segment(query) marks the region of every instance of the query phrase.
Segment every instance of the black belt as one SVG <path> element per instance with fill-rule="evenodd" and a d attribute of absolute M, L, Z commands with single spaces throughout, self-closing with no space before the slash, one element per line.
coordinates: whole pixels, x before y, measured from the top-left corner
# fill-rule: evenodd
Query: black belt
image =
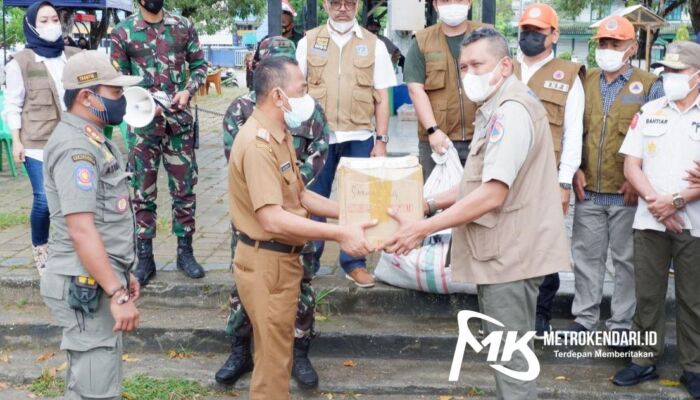
<path fill-rule="evenodd" d="M 304 246 L 295 246 L 289 245 L 274 241 L 263 241 L 255 240 L 243 233 L 241 231 L 239 234 L 239 240 L 245 244 L 254 247 L 277 252 L 291 254 L 300 254 Z"/>

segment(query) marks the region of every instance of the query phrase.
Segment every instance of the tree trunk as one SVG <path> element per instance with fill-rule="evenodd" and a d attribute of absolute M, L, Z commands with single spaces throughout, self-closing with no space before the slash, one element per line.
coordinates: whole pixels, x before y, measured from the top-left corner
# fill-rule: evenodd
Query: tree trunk
<path fill-rule="evenodd" d="M 688 0 L 688 7 L 691 20 L 694 33 L 700 32 L 700 0 Z"/>

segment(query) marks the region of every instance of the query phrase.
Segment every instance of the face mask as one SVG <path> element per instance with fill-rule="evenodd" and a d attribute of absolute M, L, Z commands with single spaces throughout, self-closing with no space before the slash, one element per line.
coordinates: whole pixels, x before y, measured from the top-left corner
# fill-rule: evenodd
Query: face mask
<path fill-rule="evenodd" d="M 315 109 L 315 103 L 313 98 L 308 94 L 303 95 L 305 96 L 294 98 L 290 98 L 280 89 L 281 92 L 287 100 L 291 108 L 292 109 L 288 111 L 283 108 L 285 122 L 290 129 L 296 129 L 304 122 L 310 119 Z"/>
<path fill-rule="evenodd" d="M 618 51 L 607 49 L 596 49 L 595 55 L 596 61 L 599 67 L 604 71 L 609 72 L 613 72 L 617 71 L 624 66 L 625 62 L 625 56 L 626 50 L 622 51 Z"/>
<path fill-rule="evenodd" d="M 329 19 L 329 22 L 331 26 L 336 32 L 341 33 L 345 33 L 349 31 L 353 28 L 356 22 L 354 18 L 350 21 L 334 21 L 333 19 Z"/>
<path fill-rule="evenodd" d="M 526 30 L 521 32 L 519 42 L 519 46 L 522 52 L 525 56 L 532 57 L 540 54 L 545 51 L 545 42 L 548 35 L 535 31 Z"/>
<path fill-rule="evenodd" d="M 664 92 L 669 101 L 674 101 L 684 99 L 697 85 L 691 88 L 689 82 L 697 73 L 690 75 L 679 73 L 665 73 L 662 75 Z"/>
<path fill-rule="evenodd" d="M 62 29 L 60 24 L 52 24 L 47 26 L 36 28 L 36 30 L 40 38 L 48 42 L 52 43 L 62 37 Z"/>
<path fill-rule="evenodd" d="M 119 125 L 123 120 L 126 110 L 127 103 L 125 97 L 123 96 L 116 100 L 109 99 L 101 96 L 93 92 L 93 94 L 102 104 L 104 108 L 104 112 L 99 110 L 93 106 L 89 106 L 90 112 L 98 117 L 108 125 Z"/>
<path fill-rule="evenodd" d="M 438 6 L 439 18 L 446 24 L 453 27 L 457 26 L 466 21 L 468 16 L 469 10 L 469 5 L 459 4 L 450 4 L 446 5 Z"/>
<path fill-rule="evenodd" d="M 163 8 L 164 0 L 147 0 L 141 5 L 149 12 L 153 14 L 158 14 L 162 9 Z"/>
<path fill-rule="evenodd" d="M 498 68 L 499 68 L 501 59 L 498 64 L 491 72 L 479 75 L 467 73 L 462 80 L 463 86 L 467 96 L 471 101 L 476 103 L 481 102 L 488 98 L 492 94 L 503 79 L 502 77 L 495 85 L 490 85 L 490 82 L 495 75 Z"/>

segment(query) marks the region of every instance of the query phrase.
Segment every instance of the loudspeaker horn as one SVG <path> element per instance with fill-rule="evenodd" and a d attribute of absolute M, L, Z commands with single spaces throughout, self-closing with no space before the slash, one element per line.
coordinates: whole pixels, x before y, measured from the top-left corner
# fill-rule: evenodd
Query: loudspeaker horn
<path fill-rule="evenodd" d="M 141 128 L 147 126 L 154 119 L 156 108 L 154 100 L 150 93 L 146 89 L 136 86 L 125 89 L 124 94 L 127 104 L 126 113 L 124 116 L 124 120 L 129 125 L 136 128 Z"/>

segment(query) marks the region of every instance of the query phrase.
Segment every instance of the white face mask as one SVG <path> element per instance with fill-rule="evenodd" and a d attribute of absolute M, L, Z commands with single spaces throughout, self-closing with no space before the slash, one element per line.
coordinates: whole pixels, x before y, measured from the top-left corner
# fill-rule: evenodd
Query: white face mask
<path fill-rule="evenodd" d="M 689 82 L 698 72 L 691 75 L 688 75 L 680 73 L 665 73 L 662 75 L 664 92 L 669 101 L 674 101 L 684 99 L 697 85 L 690 87 Z"/>
<path fill-rule="evenodd" d="M 50 25 L 37 28 L 36 29 L 37 32 L 42 39 L 48 42 L 54 42 L 62 37 L 62 29 L 60 24 L 52 24 Z"/>
<path fill-rule="evenodd" d="M 446 24 L 450 26 L 457 26 L 466 21 L 468 16 L 469 10 L 469 5 L 461 4 L 450 4 L 446 5 L 442 5 L 438 7 L 439 18 Z"/>
<path fill-rule="evenodd" d="M 329 19 L 329 22 L 332 28 L 336 31 L 340 33 L 346 33 L 352 29 L 356 23 L 356 19 L 353 18 L 352 20 L 348 21 L 334 21 L 333 19 Z"/>
<path fill-rule="evenodd" d="M 463 86 L 467 96 L 471 101 L 477 103 L 486 100 L 496 89 L 503 79 L 503 77 L 495 84 L 491 86 L 490 82 L 496 74 L 497 70 L 501 64 L 502 58 L 491 72 L 479 75 L 468 73 L 462 79 Z"/>
<path fill-rule="evenodd" d="M 624 66 L 625 62 L 625 54 L 627 50 L 622 51 L 618 51 L 607 49 L 596 49 L 595 56 L 596 61 L 599 67 L 604 71 L 609 72 L 613 72 L 617 71 Z"/>
<path fill-rule="evenodd" d="M 296 129 L 304 122 L 310 119 L 315 109 L 315 101 L 308 93 L 301 97 L 289 97 L 280 89 L 281 92 L 287 100 L 292 110 L 285 110 L 284 105 L 283 108 L 285 122 L 290 129 Z"/>

